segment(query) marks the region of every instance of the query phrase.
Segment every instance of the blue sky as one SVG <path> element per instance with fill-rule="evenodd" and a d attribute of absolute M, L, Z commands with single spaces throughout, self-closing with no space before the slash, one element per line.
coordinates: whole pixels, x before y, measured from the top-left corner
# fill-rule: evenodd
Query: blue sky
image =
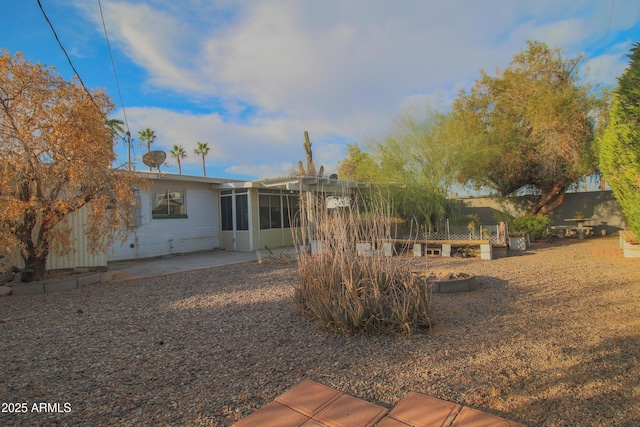
<path fill-rule="evenodd" d="M 135 137 L 133 154 L 139 169 L 146 169 L 139 161 L 146 149 L 137 144 L 137 132 L 149 126 L 158 136 L 153 148 L 167 151 L 175 144 L 182 144 L 190 156 L 183 161 L 183 174 L 202 175 L 200 159 L 193 152 L 197 141 L 208 142 L 212 152 L 206 158 L 207 176 L 250 179 L 287 175 L 303 157 L 303 131 L 309 130 L 316 162 L 332 173 L 345 153 L 346 144 L 356 142 L 362 146 L 388 129 L 394 117 L 412 105 L 446 109 L 459 90 L 471 87 L 481 70 L 505 69 L 515 53 L 524 48 L 526 40 L 539 40 L 564 49 L 569 56 L 585 55 L 586 78 L 595 83 L 613 85 L 628 63 L 627 55 L 632 44 L 640 39 L 640 2 L 619 0 L 415 0 L 248 0 L 242 1 L 186 0 L 100 0 L 131 133 Z M 98 0 L 40 0 L 86 86 L 106 89 L 118 107 L 111 117 L 124 119 L 104 32 Z M 54 66 L 65 79 L 74 74 L 35 0 L 3 0 L 0 21 L 0 48 L 22 52 L 28 60 Z M 178 173 L 175 161 L 169 159 L 164 171 Z M 118 145 L 119 160 L 126 161 L 125 145 Z"/>

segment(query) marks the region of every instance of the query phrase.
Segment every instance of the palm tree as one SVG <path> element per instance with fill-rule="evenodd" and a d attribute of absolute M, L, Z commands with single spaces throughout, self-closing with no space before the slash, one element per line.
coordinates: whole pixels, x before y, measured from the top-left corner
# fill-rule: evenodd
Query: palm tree
<path fill-rule="evenodd" d="M 114 119 L 109 119 L 105 121 L 105 126 L 108 128 L 111 135 L 114 139 L 119 136 L 123 136 L 125 135 L 125 131 L 123 127 L 124 123 L 122 120 L 113 118 Z"/>
<path fill-rule="evenodd" d="M 179 173 L 181 176 L 181 160 L 187 157 L 186 151 L 184 149 L 182 145 L 174 145 L 172 149 L 170 150 L 170 154 L 172 158 L 176 159 L 178 166 Z"/>
<path fill-rule="evenodd" d="M 206 178 L 205 157 L 209 152 L 210 148 L 208 147 L 208 143 L 197 142 L 198 148 L 194 149 L 194 153 L 198 155 L 201 155 L 202 159 L 203 174 Z"/>
<path fill-rule="evenodd" d="M 151 144 L 155 141 L 156 137 L 155 133 L 152 129 L 148 128 L 147 128 L 140 131 L 138 132 L 139 136 L 141 142 L 145 142 L 147 147 L 147 152 L 151 152 L 150 148 Z M 150 172 L 152 169 L 150 166 L 149 168 Z"/>

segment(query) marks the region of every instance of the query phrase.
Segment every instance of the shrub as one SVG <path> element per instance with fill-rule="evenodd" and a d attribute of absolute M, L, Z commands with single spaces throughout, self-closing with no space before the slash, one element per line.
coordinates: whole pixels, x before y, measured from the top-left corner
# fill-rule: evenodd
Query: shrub
<path fill-rule="evenodd" d="M 640 236 L 640 119 L 640 92 L 638 88 L 638 82 L 640 78 L 640 43 L 635 43 L 628 56 L 631 60 L 627 68 L 618 80 L 618 85 L 613 94 L 608 123 L 605 132 L 599 139 L 599 166 L 604 178 L 611 188 L 615 197 L 619 203 L 625 218 L 626 228 L 634 231 L 636 235 Z"/>
<path fill-rule="evenodd" d="M 423 327 L 430 327 L 432 318 L 431 305 L 431 292 L 424 279 L 413 275 L 408 267 L 376 251 L 369 256 L 357 255 L 356 246 L 357 242 L 367 242 L 378 246 L 389 237 L 393 222 L 388 210 L 382 209 L 380 205 L 361 215 L 353 206 L 327 213 L 318 202 L 313 206 L 302 206 L 302 212 L 306 212 L 313 221 L 313 238 L 323 243 L 323 249 L 317 253 L 299 253 L 298 258 L 299 278 L 294 294 L 294 299 L 300 310 L 314 320 L 319 327 L 342 333 L 364 332 L 368 333 L 391 332 L 411 333 Z M 304 201 L 312 198 L 300 197 Z"/>
<path fill-rule="evenodd" d="M 548 217 L 533 215 L 526 215 L 524 216 L 518 217 L 513 220 L 510 231 L 517 232 L 527 232 L 532 240 L 540 239 L 546 236 L 550 221 Z"/>

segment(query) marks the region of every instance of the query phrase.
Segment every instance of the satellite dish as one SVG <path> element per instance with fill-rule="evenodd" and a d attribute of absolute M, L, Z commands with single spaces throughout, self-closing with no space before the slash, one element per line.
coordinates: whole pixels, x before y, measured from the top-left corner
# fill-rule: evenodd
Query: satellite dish
<path fill-rule="evenodd" d="M 142 160 L 145 165 L 151 168 L 158 168 L 163 164 L 166 159 L 166 152 L 158 150 L 154 150 L 144 154 Z"/>

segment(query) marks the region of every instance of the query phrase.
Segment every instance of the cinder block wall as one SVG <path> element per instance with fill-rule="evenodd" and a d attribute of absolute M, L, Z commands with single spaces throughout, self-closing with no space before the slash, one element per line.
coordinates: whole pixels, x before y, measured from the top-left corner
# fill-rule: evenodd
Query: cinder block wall
<path fill-rule="evenodd" d="M 586 225 L 594 227 L 594 234 L 601 235 L 604 229 L 607 235 L 614 234 L 618 231 L 625 228 L 624 218 L 618 202 L 610 191 L 595 191 L 591 192 L 567 193 L 563 204 L 554 210 L 548 215 L 551 221 L 551 225 L 568 225 L 563 219 L 574 218 L 579 213 L 588 218 L 593 217 L 597 219 Z M 518 203 L 501 202 L 491 197 L 460 198 L 462 215 L 473 214 L 478 215 L 482 224 L 494 224 L 495 220 L 493 217 L 496 211 L 506 211 L 511 214 L 523 214 L 517 209 Z"/>

